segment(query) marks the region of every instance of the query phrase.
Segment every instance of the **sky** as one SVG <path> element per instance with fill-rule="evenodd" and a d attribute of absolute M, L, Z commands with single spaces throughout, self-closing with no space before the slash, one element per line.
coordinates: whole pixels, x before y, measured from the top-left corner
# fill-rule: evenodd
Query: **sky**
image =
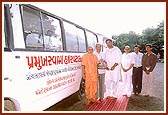
<path fill-rule="evenodd" d="M 109 37 L 109 36 L 114 35 L 118 35 L 122 33 L 128 33 L 129 31 L 133 31 L 137 33 L 137 34 L 141 34 L 143 30 L 149 27 L 156 27 L 163 19 L 165 22 L 166 16 L 166 2 L 52 2 L 54 3 L 48 2 L 40 2 L 36 3 L 30 3 L 40 8 L 55 14 L 59 16 L 75 23 L 97 33 L 99 33 Z"/>

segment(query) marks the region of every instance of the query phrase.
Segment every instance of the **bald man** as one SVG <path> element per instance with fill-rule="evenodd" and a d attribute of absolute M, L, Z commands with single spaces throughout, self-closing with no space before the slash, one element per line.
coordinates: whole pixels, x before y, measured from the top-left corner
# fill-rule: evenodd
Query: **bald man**
<path fill-rule="evenodd" d="M 86 101 L 86 105 L 89 105 L 91 101 L 92 102 L 97 102 L 97 98 L 96 96 L 97 90 L 97 86 L 98 70 L 98 65 L 99 61 L 96 55 L 94 54 L 93 53 L 93 47 L 91 46 L 90 45 L 87 49 L 87 53 L 82 56 L 82 64 L 81 62 L 83 74 L 83 79 L 85 79 L 85 87 Z"/>

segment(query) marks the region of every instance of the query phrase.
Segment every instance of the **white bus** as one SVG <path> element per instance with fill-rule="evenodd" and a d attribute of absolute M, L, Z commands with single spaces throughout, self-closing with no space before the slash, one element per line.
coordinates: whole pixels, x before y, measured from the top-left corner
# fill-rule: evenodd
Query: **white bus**
<path fill-rule="evenodd" d="M 3 43 L 2 70 L 2 83 L 3 107 L 4 111 L 40 111 L 44 110 L 77 92 L 81 93 L 84 89 L 81 89 L 82 75 L 81 64 L 80 66 L 82 56 L 86 51 L 87 46 L 90 45 L 94 46 L 98 42 L 98 38 L 103 38 L 99 35 L 89 30 L 67 20 L 50 13 L 32 5 L 28 4 L 3 4 L 3 11 L 2 15 L 3 19 L 2 38 Z"/>

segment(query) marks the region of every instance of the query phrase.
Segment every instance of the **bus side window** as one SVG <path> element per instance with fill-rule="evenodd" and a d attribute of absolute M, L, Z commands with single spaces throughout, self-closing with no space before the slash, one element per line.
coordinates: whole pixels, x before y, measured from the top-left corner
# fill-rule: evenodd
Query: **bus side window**
<path fill-rule="evenodd" d="M 85 35 L 84 30 L 83 30 L 79 28 L 77 28 L 78 39 L 79 47 L 79 51 L 82 52 L 86 52 L 86 46 Z"/>
<path fill-rule="evenodd" d="M 62 51 L 63 50 L 62 39 L 61 33 L 60 22 L 58 19 L 52 17 L 45 14 L 42 14 L 42 19 L 44 30 L 44 43 L 45 49 L 60 51 Z"/>
<path fill-rule="evenodd" d="M 22 14 L 23 18 L 22 16 L 23 21 L 24 35 L 25 37 L 26 47 L 31 47 L 33 48 L 36 47 L 34 48 L 39 47 L 43 47 L 43 41 L 41 37 L 40 37 L 42 32 L 40 20 L 40 14 L 39 12 L 29 8 L 25 6 L 23 6 L 23 16 Z"/>
<path fill-rule="evenodd" d="M 88 46 L 93 46 L 94 48 L 95 51 L 95 46 L 97 42 L 97 40 L 96 35 L 88 31 L 86 31 L 87 38 L 88 44 Z"/>
<path fill-rule="evenodd" d="M 8 34 L 7 34 L 7 27 L 6 27 L 7 25 L 6 24 L 7 22 L 6 22 L 7 19 L 6 20 L 7 16 L 5 15 L 6 12 L 5 12 L 5 10 L 4 10 L 4 31 L 3 31 L 3 35 L 5 35 L 2 38 L 4 38 L 5 37 L 5 39 L 1 39 L 4 40 L 2 43 L 3 43 L 4 48 L 7 48 L 8 47 L 8 40 L 10 39 L 8 38 Z M 5 9 L 5 8 L 4 8 Z"/>
<path fill-rule="evenodd" d="M 76 27 L 75 26 L 68 23 L 69 22 L 64 22 L 65 35 L 66 43 L 66 47 L 67 49 L 65 50 L 70 51 L 79 51 L 78 41 Z"/>

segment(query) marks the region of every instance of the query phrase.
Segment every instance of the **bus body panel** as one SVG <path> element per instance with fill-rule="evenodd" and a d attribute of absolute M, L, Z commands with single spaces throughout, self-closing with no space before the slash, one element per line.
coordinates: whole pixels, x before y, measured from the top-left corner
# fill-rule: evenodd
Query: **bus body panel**
<path fill-rule="evenodd" d="M 4 85 L 4 96 L 12 98 L 18 101 L 21 107 L 21 110 L 43 110 L 58 102 L 74 93 L 79 90 L 82 76 L 82 72 L 80 63 L 82 54 L 71 53 L 71 54 L 67 53 L 45 52 L 15 51 L 11 51 L 13 52 L 4 52 L 4 59 L 8 59 L 10 60 L 5 60 L 3 64 L 4 77 L 8 76 L 9 80 L 5 80 Z"/>

